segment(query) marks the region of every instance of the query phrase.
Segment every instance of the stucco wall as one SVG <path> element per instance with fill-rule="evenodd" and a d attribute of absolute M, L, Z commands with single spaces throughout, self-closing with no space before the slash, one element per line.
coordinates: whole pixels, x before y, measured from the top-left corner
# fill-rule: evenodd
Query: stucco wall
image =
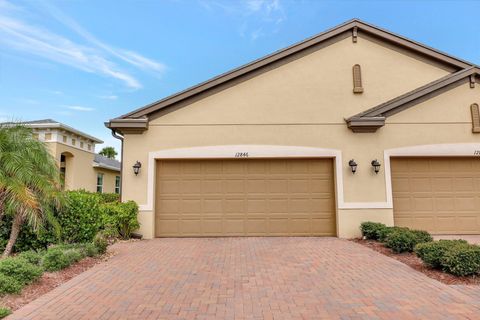
<path fill-rule="evenodd" d="M 47 146 L 52 150 L 52 155 L 53 153 L 58 164 L 60 162 L 61 154 L 65 153 L 73 155 L 67 158 L 67 170 L 65 182 L 65 189 L 70 190 L 83 189 L 94 192 L 96 191 L 96 176 L 92 166 L 94 157 L 93 153 L 85 151 L 63 144 L 55 142 L 51 143 L 47 142 Z"/>
<path fill-rule="evenodd" d="M 140 215 L 144 236 L 153 235 L 152 226 L 154 208 L 147 205 L 149 168 L 149 152 L 198 146 L 251 145 L 304 146 L 339 150 L 342 158 L 341 165 L 337 170 L 342 170 L 343 178 L 342 194 L 346 204 L 353 204 L 351 209 L 337 209 L 338 235 L 342 237 L 358 235 L 358 225 L 361 221 L 374 219 L 389 224 L 393 223 L 392 208 L 375 208 L 375 203 L 384 203 L 388 201 L 384 161 L 384 150 L 406 146 L 453 143 L 474 143 L 479 141 L 479 136 L 471 133 L 470 104 L 480 100 L 480 86 L 471 89 L 465 84 L 388 119 L 386 126 L 374 133 L 353 133 L 347 127 L 343 119 L 446 75 L 447 71 L 362 38 L 355 45 L 349 38 L 294 61 L 151 121 L 148 130 L 140 135 L 125 134 L 123 198 L 137 201 L 144 210 Z M 357 63 L 362 66 L 364 93 L 359 96 L 352 93 L 352 66 Z M 383 165 L 378 175 L 373 172 L 370 162 L 377 158 Z M 359 166 L 356 175 L 351 174 L 348 164 L 349 159 L 355 159 Z M 134 175 L 131 167 L 137 160 L 143 163 L 139 176 Z"/>

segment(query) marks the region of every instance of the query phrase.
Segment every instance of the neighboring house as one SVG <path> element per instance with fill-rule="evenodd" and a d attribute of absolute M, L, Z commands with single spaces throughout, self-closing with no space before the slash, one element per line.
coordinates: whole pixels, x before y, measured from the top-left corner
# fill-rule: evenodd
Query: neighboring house
<path fill-rule="evenodd" d="M 45 142 L 58 163 L 62 174 L 62 178 L 65 189 L 70 190 L 84 189 L 92 192 L 115 193 L 120 193 L 120 173 L 121 165 L 119 161 L 113 159 L 109 159 L 95 153 L 95 144 L 104 143 L 99 139 L 61 123 L 51 119 L 45 119 L 35 121 L 23 122 L 26 126 L 32 128 L 35 136 L 40 140 Z"/>
<path fill-rule="evenodd" d="M 106 125 L 124 138 L 123 170 L 123 198 L 140 203 L 141 231 L 146 238 L 172 236 L 327 236 L 350 237 L 359 236 L 359 225 L 364 220 L 428 230 L 437 234 L 480 234 L 480 69 L 475 65 L 358 20 L 352 20 L 325 32 L 176 94 L 109 121 Z M 137 176 L 131 168 L 138 161 L 142 164 Z"/>

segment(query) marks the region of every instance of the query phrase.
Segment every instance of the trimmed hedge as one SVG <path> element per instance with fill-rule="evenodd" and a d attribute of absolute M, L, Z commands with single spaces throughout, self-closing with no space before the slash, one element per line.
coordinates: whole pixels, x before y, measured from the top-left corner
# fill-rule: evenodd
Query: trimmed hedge
<path fill-rule="evenodd" d="M 385 246 L 391 249 L 396 253 L 409 252 L 413 251 L 414 248 L 417 243 L 417 239 L 414 233 L 409 230 L 396 230 L 388 235 L 386 239 Z"/>
<path fill-rule="evenodd" d="M 386 227 L 378 230 L 378 241 L 383 242 L 385 242 L 390 234 L 397 231 L 408 230 L 408 229 L 409 228 L 393 226 L 395 227 Z"/>
<path fill-rule="evenodd" d="M 388 234 L 385 241 L 385 246 L 392 249 L 396 253 L 408 252 L 412 252 L 417 244 L 434 241 L 429 233 L 425 231 L 415 230 L 411 230 L 407 228 L 397 228 Z"/>
<path fill-rule="evenodd" d="M 466 276 L 480 273 L 480 246 L 469 244 L 464 240 L 441 240 L 417 245 L 414 252 L 420 257 L 425 264 L 433 268 L 440 269 L 457 276 Z"/>
<path fill-rule="evenodd" d="M 374 240 L 378 240 L 379 234 L 383 229 L 387 228 L 385 224 L 372 222 L 362 222 L 360 228 L 363 236 L 367 239 Z"/>
<path fill-rule="evenodd" d="M 441 240 L 425 243 L 421 243 L 416 246 L 414 251 L 417 256 L 428 266 L 434 268 L 441 269 L 442 267 L 441 259 L 442 259 L 446 251 L 450 249 L 455 246 L 464 245 L 468 245 L 467 241 L 463 240 Z"/>
<path fill-rule="evenodd" d="M 452 247 L 445 252 L 441 260 L 441 264 L 443 268 L 443 270 L 454 275 L 459 276 L 467 276 L 476 274 L 480 273 L 480 246 L 472 245 L 459 245 Z"/>

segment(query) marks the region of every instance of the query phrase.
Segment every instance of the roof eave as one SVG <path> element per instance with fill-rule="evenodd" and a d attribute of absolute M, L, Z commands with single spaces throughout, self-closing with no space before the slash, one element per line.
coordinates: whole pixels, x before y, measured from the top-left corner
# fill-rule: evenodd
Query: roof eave
<path fill-rule="evenodd" d="M 121 118 L 116 118 L 109 121 L 105 123 L 106 127 L 120 133 L 125 134 L 125 133 L 130 134 L 140 134 L 147 130 L 148 130 L 148 118 L 144 117 L 140 118 L 127 118 L 123 119 Z"/>
<path fill-rule="evenodd" d="M 108 170 L 120 172 L 121 170 L 122 169 L 118 168 L 102 164 L 101 164 L 94 162 L 93 165 L 93 167 L 97 168 L 106 169 Z"/>
<path fill-rule="evenodd" d="M 356 133 L 369 133 L 376 132 L 377 130 L 385 125 L 385 117 L 367 117 L 357 118 L 351 117 L 353 118 L 346 119 L 347 125 L 349 129 Z"/>

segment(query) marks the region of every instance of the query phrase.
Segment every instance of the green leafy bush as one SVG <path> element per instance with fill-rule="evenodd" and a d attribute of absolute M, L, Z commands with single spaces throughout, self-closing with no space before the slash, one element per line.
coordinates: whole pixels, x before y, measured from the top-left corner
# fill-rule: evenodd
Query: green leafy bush
<path fill-rule="evenodd" d="M 138 215 L 138 205 L 133 201 L 127 201 L 129 202 L 120 203 L 118 202 L 105 204 L 101 206 L 102 210 L 102 218 L 105 231 L 108 235 L 117 235 L 121 238 L 126 239 L 130 238 L 132 232 L 139 228 Z"/>
<path fill-rule="evenodd" d="M 120 201 L 120 197 L 119 194 L 113 193 L 99 193 L 98 195 L 100 196 L 101 202 L 102 203 L 109 203 L 118 202 Z"/>
<path fill-rule="evenodd" d="M 63 250 L 59 249 L 49 249 L 43 257 L 42 261 L 42 265 L 45 270 L 50 272 L 57 271 L 63 269 L 67 267 L 71 264 L 69 257 L 65 255 Z"/>
<path fill-rule="evenodd" d="M 12 313 L 12 311 L 8 308 L 4 307 L 0 307 L 0 319 L 4 318 Z"/>
<path fill-rule="evenodd" d="M 42 228 L 35 232 L 30 225 L 26 224 L 22 227 L 12 252 L 21 252 L 31 250 L 45 250 L 49 244 L 57 242 L 59 238 L 59 234 L 55 227 L 47 224 L 44 228 Z M 3 251 L 9 238 L 11 228 L 12 220 L 10 216 L 4 216 L 2 222 L 0 222 L 0 247 Z"/>
<path fill-rule="evenodd" d="M 66 193 L 66 204 L 58 215 L 58 220 L 62 230 L 62 240 L 65 242 L 72 243 L 91 242 L 101 225 L 100 206 L 101 200 L 100 195 L 83 191 L 70 191 Z"/>
<path fill-rule="evenodd" d="M 363 222 L 360 227 L 362 234 L 366 239 L 377 240 L 378 240 L 379 235 L 379 231 L 380 232 L 386 228 L 387 228 L 385 224 L 372 222 Z"/>
<path fill-rule="evenodd" d="M 94 257 L 98 255 L 99 253 L 99 251 L 97 247 L 92 243 L 86 243 L 82 249 L 85 255 L 89 257 Z"/>
<path fill-rule="evenodd" d="M 23 287 L 22 283 L 19 282 L 13 278 L 9 276 L 2 274 L 0 274 L 0 295 L 11 294 L 19 294 Z"/>
<path fill-rule="evenodd" d="M 428 266 L 439 269 L 442 268 L 442 259 L 446 251 L 453 247 L 461 245 L 468 245 L 467 241 L 463 240 L 441 240 L 437 241 L 421 243 L 417 244 L 414 251 L 419 258 Z"/>
<path fill-rule="evenodd" d="M 17 255 L 18 258 L 24 259 L 30 263 L 34 265 L 39 265 L 41 261 L 42 257 L 42 253 L 36 251 L 30 250 L 29 251 L 25 251 Z"/>
<path fill-rule="evenodd" d="M 64 253 L 65 257 L 66 256 L 70 263 L 71 264 L 77 262 L 86 257 L 86 255 L 83 249 L 77 248 L 71 248 L 73 249 L 65 250 Z"/>
<path fill-rule="evenodd" d="M 410 232 L 412 232 L 416 238 L 417 245 L 419 243 L 433 242 L 433 238 L 427 231 L 421 230 L 410 230 Z"/>
<path fill-rule="evenodd" d="M 93 243 L 94 245 L 97 249 L 100 254 L 106 253 L 109 243 L 107 238 L 103 232 L 99 232 L 95 237 Z"/>
<path fill-rule="evenodd" d="M 459 276 L 465 276 L 479 274 L 480 272 L 480 246 L 467 244 L 453 246 L 447 250 L 446 250 L 441 260 L 441 263 L 443 270 L 454 275 Z"/>
<path fill-rule="evenodd" d="M 378 241 L 385 242 L 388 236 L 389 235 L 394 232 L 396 231 L 409 230 L 407 229 L 409 228 L 393 226 L 395 227 L 387 227 L 379 229 L 377 233 L 378 233 Z"/>
<path fill-rule="evenodd" d="M 41 276 L 43 272 L 41 268 L 30 263 L 24 259 L 12 257 L 0 260 L 0 274 L 2 274 L 11 277 L 23 285 L 28 284 L 36 280 Z"/>
<path fill-rule="evenodd" d="M 385 246 L 392 249 L 396 253 L 409 252 L 413 251 L 414 248 L 417 243 L 417 239 L 414 233 L 409 230 L 396 230 L 388 235 L 386 239 Z"/>

